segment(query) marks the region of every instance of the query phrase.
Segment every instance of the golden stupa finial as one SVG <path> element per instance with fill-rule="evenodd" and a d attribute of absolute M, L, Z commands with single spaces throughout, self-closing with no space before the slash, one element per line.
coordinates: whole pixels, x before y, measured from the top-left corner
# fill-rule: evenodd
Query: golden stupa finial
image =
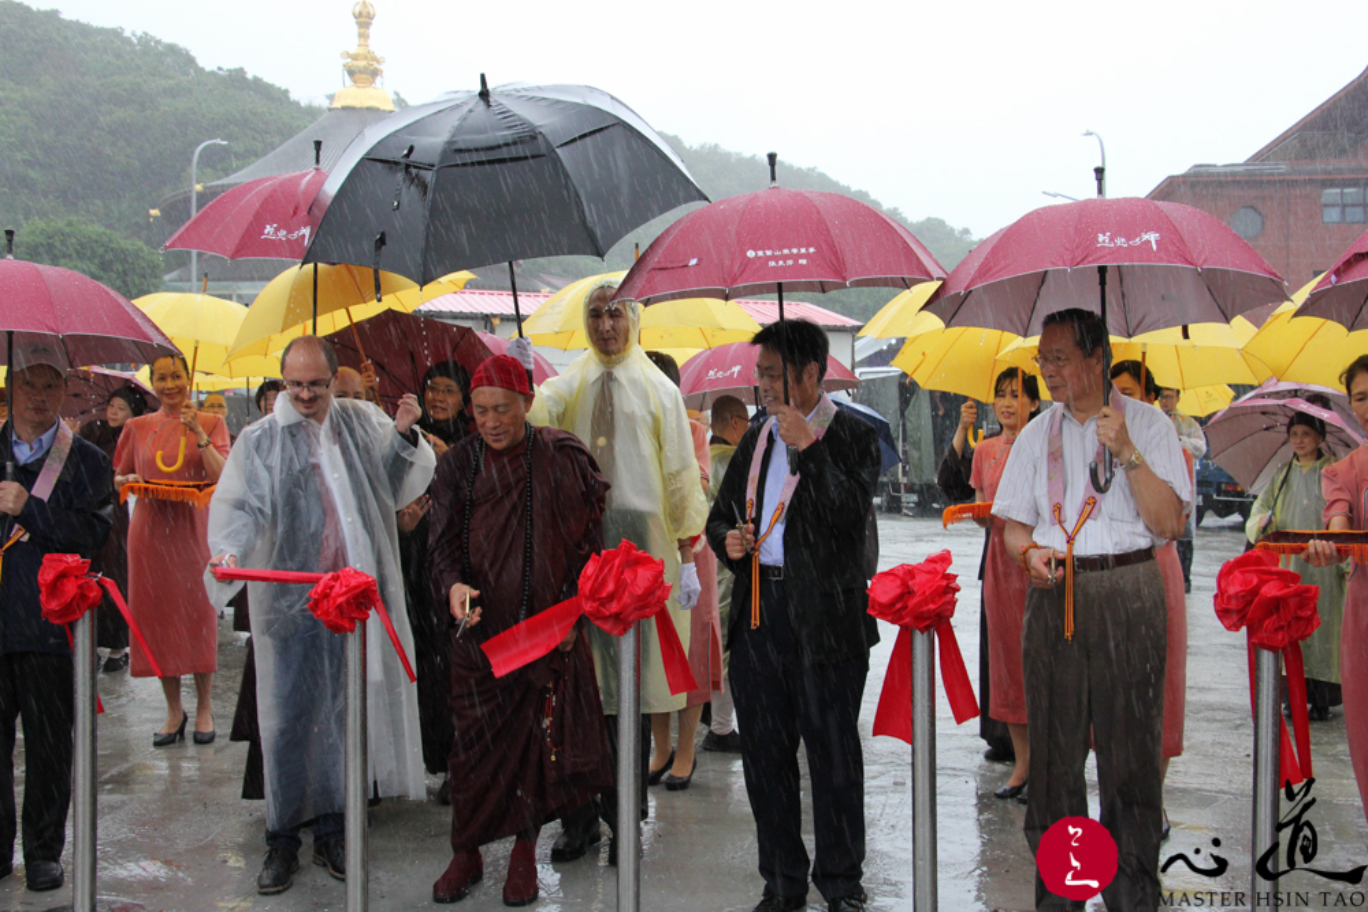
<path fill-rule="evenodd" d="M 375 84 L 382 76 L 384 59 L 376 54 L 370 47 L 370 29 L 375 17 L 375 7 L 367 0 L 360 0 L 353 6 L 352 13 L 357 25 L 358 39 L 356 51 L 342 52 L 344 68 L 352 83 L 339 91 L 332 102 L 331 108 L 371 108 L 391 111 L 395 110 L 393 103 L 387 92 Z"/>

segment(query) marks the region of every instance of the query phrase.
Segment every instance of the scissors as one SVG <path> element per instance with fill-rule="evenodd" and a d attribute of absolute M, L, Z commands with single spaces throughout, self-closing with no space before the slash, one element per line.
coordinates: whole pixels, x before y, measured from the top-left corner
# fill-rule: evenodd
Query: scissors
<path fill-rule="evenodd" d="M 465 601 L 465 614 L 462 618 L 458 626 L 456 633 L 456 638 L 460 638 L 466 628 L 470 615 L 470 591 L 467 586 Z"/>
<path fill-rule="evenodd" d="M 733 502 L 731 506 L 735 517 L 737 521 L 735 526 L 736 530 L 742 534 L 744 540 L 745 531 L 749 523 L 744 520 L 736 504 Z"/>

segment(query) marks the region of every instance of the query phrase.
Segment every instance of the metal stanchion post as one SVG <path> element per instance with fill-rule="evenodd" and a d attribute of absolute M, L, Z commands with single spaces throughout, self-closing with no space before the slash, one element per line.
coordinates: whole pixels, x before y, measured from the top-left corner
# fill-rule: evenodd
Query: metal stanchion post
<path fill-rule="evenodd" d="M 367 831 L 366 818 L 368 798 L 366 648 L 366 624 L 362 622 L 347 636 L 346 653 L 346 746 L 345 773 L 346 909 L 350 912 L 366 912 L 368 899 L 367 852 Z"/>
<path fill-rule="evenodd" d="M 1279 782 L 1280 776 L 1279 753 L 1280 729 L 1279 711 L 1280 701 L 1280 654 L 1256 647 L 1253 809 L 1251 860 L 1251 909 L 1259 908 L 1261 896 L 1266 901 L 1261 905 L 1272 906 L 1268 895 L 1277 889 L 1276 882 L 1264 880 L 1257 872 L 1257 861 L 1275 842 L 1279 811 Z M 1277 870 L 1276 854 L 1271 860 L 1270 868 Z"/>
<path fill-rule="evenodd" d="M 617 831 L 615 835 L 618 863 L 618 912 L 640 912 L 639 884 L 640 880 L 640 759 L 643 746 L 640 742 L 640 704 L 638 663 L 640 622 L 636 622 L 619 640 L 618 707 Z M 656 623 L 670 623 L 666 617 Z"/>
<path fill-rule="evenodd" d="M 912 630 L 912 658 L 913 802 L 914 912 L 936 912 L 938 901 L 937 868 L 937 846 L 934 687 L 935 683 L 934 630 L 923 633 Z"/>
<path fill-rule="evenodd" d="M 87 612 L 75 622 L 73 655 L 75 683 L 74 775 L 72 905 L 74 912 L 94 912 L 96 904 L 96 750 L 95 613 Z"/>

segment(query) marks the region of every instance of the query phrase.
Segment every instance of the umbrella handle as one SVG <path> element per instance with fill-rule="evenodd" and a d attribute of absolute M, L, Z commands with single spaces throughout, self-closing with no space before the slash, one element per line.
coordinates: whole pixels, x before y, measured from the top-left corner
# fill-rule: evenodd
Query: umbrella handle
<path fill-rule="evenodd" d="M 183 434 L 180 439 L 177 460 L 172 466 L 165 466 L 163 459 L 163 452 L 159 449 L 155 454 L 155 461 L 158 468 L 162 471 L 169 474 L 177 471 L 183 466 L 186 449 L 186 443 L 187 435 Z"/>
<path fill-rule="evenodd" d="M 975 428 L 966 432 L 966 436 L 968 441 L 972 447 L 976 448 L 981 445 L 986 435 L 982 428 Z"/>

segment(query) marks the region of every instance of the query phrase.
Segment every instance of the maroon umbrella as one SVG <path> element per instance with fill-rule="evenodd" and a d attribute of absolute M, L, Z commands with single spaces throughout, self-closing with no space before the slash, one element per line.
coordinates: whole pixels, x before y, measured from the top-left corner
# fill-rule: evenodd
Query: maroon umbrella
<path fill-rule="evenodd" d="M 682 367 L 680 388 L 688 408 L 702 409 L 722 395 L 732 395 L 751 405 L 757 405 L 754 392 L 756 382 L 754 376 L 758 352 L 757 347 L 747 342 L 739 342 L 719 346 L 702 352 L 687 361 Z M 860 381 L 853 373 L 834 358 L 829 356 L 822 388 L 828 391 L 855 389 Z"/>
<path fill-rule="evenodd" d="M 232 187 L 213 200 L 172 235 L 162 248 L 168 250 L 193 250 L 215 254 L 230 259 L 245 258 L 302 259 L 317 225 L 317 220 L 310 217 L 309 208 L 329 175 L 317 165 L 322 141 L 315 141 L 316 164 L 313 169 L 261 178 Z"/>
<path fill-rule="evenodd" d="M 778 294 L 780 326 L 784 322 L 783 295 L 786 290 L 825 292 L 841 288 L 879 286 L 905 288 L 946 275 L 934 256 L 901 224 L 859 201 L 834 193 L 786 190 L 777 186 L 775 153 L 768 154 L 772 185 L 768 189 L 724 199 L 688 214 L 667 228 L 650 246 L 625 277 L 617 297 L 650 303 L 684 297 L 714 297 L 726 299 L 757 294 Z M 787 370 L 784 366 L 784 389 L 787 402 Z"/>
<path fill-rule="evenodd" d="M 1111 335 L 1127 337 L 1169 327 L 1202 322 L 1228 322 L 1235 316 L 1271 302 L 1287 300 L 1285 283 L 1266 261 L 1218 219 L 1186 205 L 1132 198 L 1098 199 L 1044 207 L 1033 211 L 980 243 L 955 269 L 925 308 L 951 326 L 969 326 L 1006 330 L 1022 336 L 1039 335 L 1045 315 L 1062 309 L 1080 308 L 1105 314 Z"/>
<path fill-rule="evenodd" d="M 382 401 L 394 402 L 407 393 L 421 394 L 424 375 L 435 364 L 450 360 L 457 361 L 471 376 L 483 360 L 506 349 L 507 341 L 466 327 L 415 314 L 387 310 L 326 336 L 333 344 L 341 364 L 360 370 L 364 360 L 369 359 L 375 367 Z M 557 372 L 539 355 L 535 355 L 534 380 L 540 384 Z"/>
<path fill-rule="evenodd" d="M 155 404 L 158 400 L 153 391 L 137 379 L 134 373 L 95 367 L 70 370 L 67 376 L 67 399 L 60 411 L 62 418 L 74 419 L 79 425 L 99 417 L 99 411 L 106 406 L 112 393 L 119 388 L 128 386 L 142 394 L 146 403 Z"/>
<path fill-rule="evenodd" d="M 1353 331 L 1368 328 L 1368 282 L 1363 281 L 1368 278 L 1368 232 L 1358 238 L 1320 278 L 1296 313 L 1296 317 L 1305 316 L 1316 317 L 1336 322 Z"/>

